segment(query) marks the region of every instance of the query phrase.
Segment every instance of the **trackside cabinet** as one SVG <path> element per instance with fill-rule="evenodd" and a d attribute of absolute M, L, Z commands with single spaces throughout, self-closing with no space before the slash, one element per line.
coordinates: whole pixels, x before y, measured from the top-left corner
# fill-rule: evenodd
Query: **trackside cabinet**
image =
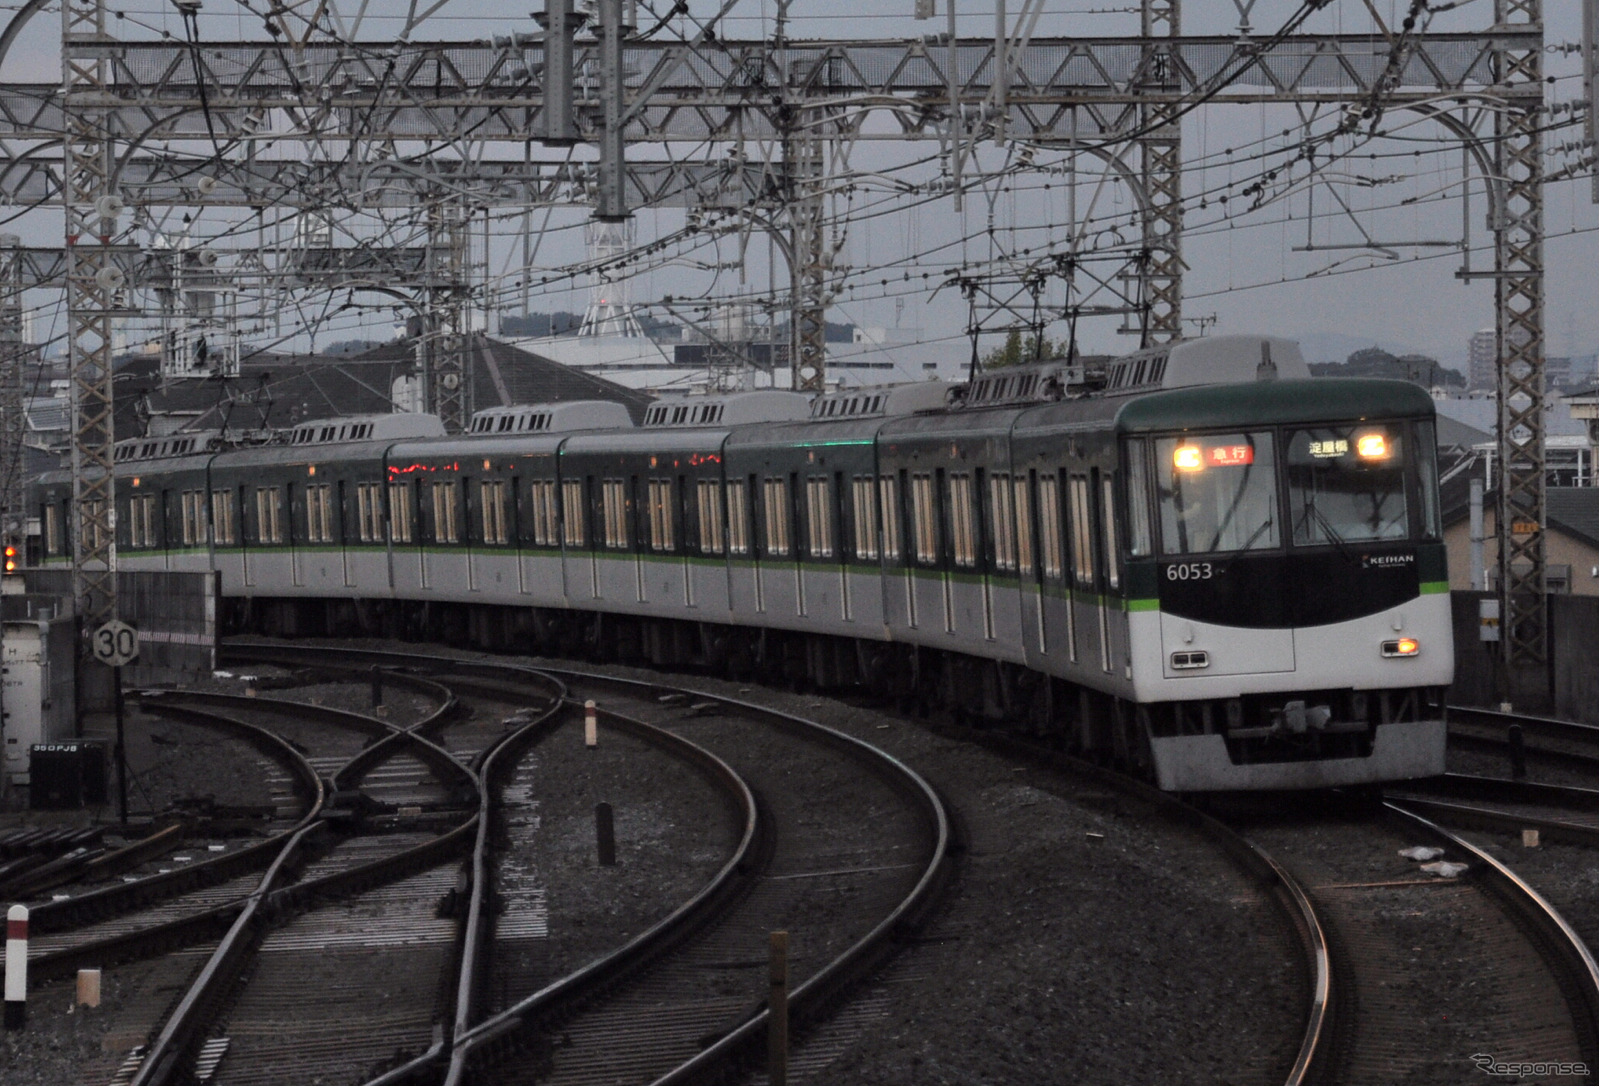
<path fill-rule="evenodd" d="M 31 767 L 30 752 L 34 745 L 51 745 L 75 739 L 74 686 L 74 620 L 67 618 L 6 618 L 0 625 L 0 712 L 0 746 L 5 792 L 13 796 L 29 788 Z"/>

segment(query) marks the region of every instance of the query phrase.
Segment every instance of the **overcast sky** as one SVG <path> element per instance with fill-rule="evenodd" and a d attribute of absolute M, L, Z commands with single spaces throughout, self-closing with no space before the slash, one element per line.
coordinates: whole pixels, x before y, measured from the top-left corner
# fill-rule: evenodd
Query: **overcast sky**
<path fill-rule="evenodd" d="M 1461 281 L 1463 228 L 1475 270 L 1492 266 L 1481 178 L 1470 181 L 1463 208 L 1461 152 L 1433 124 L 1396 112 L 1385 118 L 1393 138 L 1362 144 L 1359 157 L 1328 166 L 1325 183 L 1290 183 L 1301 118 L 1291 106 L 1212 104 L 1184 119 L 1185 317 L 1215 319 L 1212 332 L 1260 332 L 1292 337 L 1333 334 L 1419 350 L 1456 364 L 1472 332 L 1495 321 L 1489 280 Z M 861 183 L 831 204 L 849 223 L 835 235 L 841 289 L 830 319 L 873 325 L 916 327 L 964 352 L 969 309 L 954 288 L 935 289 L 956 266 L 1007 294 L 1008 277 L 1029 259 L 1074 250 L 1089 263 L 1101 246 L 1130 241 L 1131 198 L 1097 159 L 1037 149 L 1032 173 L 970 191 L 959 215 L 950 197 L 904 191 L 939 177 L 934 141 L 860 144 L 849 157 Z M 788 272 L 760 232 L 748 230 L 676 243 L 641 261 L 627 290 L 664 317 L 664 296 L 705 308 L 737 300 L 781 299 Z M 1547 333 L 1550 354 L 1593 353 L 1597 339 L 1596 210 L 1587 178 L 1546 186 Z M 562 209 L 532 216 L 533 285 L 523 288 L 521 218 L 494 221 L 485 270 L 503 312 L 520 312 L 525 288 L 532 310 L 583 309 L 591 283 L 563 272 L 584 257 L 584 211 Z M 944 0 L 932 22 L 911 19 L 912 0 L 797 0 L 789 7 L 791 38 L 903 39 L 944 30 Z M 446 0 L 438 15 L 413 31 L 413 40 L 479 39 L 536 26 L 490 0 Z M 1079 0 L 1044 5 L 1036 37 L 1136 34 L 1137 11 Z M 37 17 L 0 68 L 5 81 L 59 80 L 59 13 Z M 184 36 L 170 1 L 133 0 L 111 28 L 120 37 Z M 406 3 L 339 0 L 351 34 L 378 43 L 396 35 Z M 264 38 L 260 18 L 232 0 L 205 0 L 202 37 L 229 40 Z M 317 343 L 356 337 L 386 338 L 394 315 L 382 307 L 323 320 Z M 719 31 L 723 39 L 771 35 L 777 6 L 770 0 L 740 0 Z M 1189 34 L 1235 34 L 1239 16 L 1225 0 L 1190 1 L 1182 29 Z M 1373 22 L 1360 0 L 1338 0 L 1305 24 L 1304 30 L 1368 33 Z M 1581 94 L 1578 57 L 1547 51 L 1548 103 L 1570 102 Z M 1577 2 L 1546 0 L 1546 46 L 1559 47 L 1579 37 Z M 1081 346 L 1090 351 L 1126 350 L 1138 341 L 1116 333 L 1120 317 L 1083 320 Z M 1492 19 L 1492 0 L 1470 0 L 1434 21 L 1432 31 L 1480 29 Z M 682 229 L 682 211 L 646 209 L 635 216 L 635 239 L 641 246 Z M 32 244 L 53 244 L 60 236 L 59 212 L 42 210 L 20 215 L 11 227 Z M 1299 6 L 1282 0 L 1259 0 L 1250 11 L 1255 35 L 1268 35 Z M 1240 188 L 1276 165 L 1282 168 L 1271 201 L 1241 213 Z M 994 4 L 961 3 L 960 34 L 993 35 Z M 250 330 L 249 338 L 303 347 L 291 315 Z M 59 328 L 59 299 L 35 291 L 39 333 Z M 1020 147 L 980 149 L 977 167 L 997 170 L 1015 164 Z M 1066 300 L 1063 282 L 1049 279 L 1040 303 L 1045 318 L 1058 317 Z M 195 233 L 225 233 L 234 217 L 210 210 L 196 215 Z M 980 315 L 993 343 L 1018 316 L 993 310 Z M 1385 20 L 1398 24 L 1406 5 L 1374 0 Z M 660 36 L 694 32 L 692 22 L 676 18 Z M 1306 129 L 1326 133 L 1333 125 L 1325 110 Z M 708 0 L 690 0 L 697 19 L 716 9 Z M 630 157 L 658 156 L 663 149 L 630 147 Z M 1577 140 L 1581 131 L 1567 128 L 1549 143 Z M 306 310 L 308 320 L 334 307 L 320 302 Z M 594 149 L 580 146 L 572 159 L 591 162 Z M 1226 215 L 1214 196 L 1234 195 Z M 1057 318 L 1048 331 L 1062 337 L 1067 326 Z M 535 157 L 563 157 L 535 144 Z M 1552 169 L 1573 159 L 1551 154 Z M 642 5 L 639 23 L 655 22 Z"/>

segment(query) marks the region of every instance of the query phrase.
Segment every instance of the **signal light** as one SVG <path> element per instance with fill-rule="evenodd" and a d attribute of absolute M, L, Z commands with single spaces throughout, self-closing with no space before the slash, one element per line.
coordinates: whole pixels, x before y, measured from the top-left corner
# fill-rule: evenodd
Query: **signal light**
<path fill-rule="evenodd" d="M 1200 447 L 1191 445 L 1184 445 L 1176 448 L 1173 455 L 1174 467 L 1180 471 L 1197 471 L 1203 468 L 1203 460 Z"/>
<path fill-rule="evenodd" d="M 3 571 L 6 576 L 14 575 L 20 572 L 21 562 L 21 556 L 18 548 L 11 545 L 6 545 L 3 550 Z"/>

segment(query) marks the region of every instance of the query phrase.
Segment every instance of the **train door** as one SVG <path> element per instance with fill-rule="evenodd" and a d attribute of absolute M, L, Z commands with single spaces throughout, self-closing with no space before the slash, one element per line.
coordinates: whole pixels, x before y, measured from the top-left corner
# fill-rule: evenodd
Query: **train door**
<path fill-rule="evenodd" d="M 347 514 L 349 495 L 346 481 L 341 479 L 336 483 L 336 515 L 338 519 L 335 538 L 339 549 L 343 571 L 343 584 L 347 587 L 356 587 L 357 579 L 351 565 L 351 557 L 348 545 L 349 541 L 346 527 L 351 521 Z"/>
<path fill-rule="evenodd" d="M 247 500 L 247 487 L 241 483 L 237 490 L 241 519 L 240 549 L 241 553 L 241 573 L 243 585 L 247 587 L 255 587 L 256 581 L 252 540 L 260 542 L 259 518 L 250 516 L 256 512 Z"/>
<path fill-rule="evenodd" d="M 677 521 L 673 539 L 680 545 L 680 565 L 683 582 L 683 602 L 686 607 L 695 607 L 694 574 L 691 553 L 697 550 L 699 545 L 697 540 L 691 540 L 691 533 L 694 522 L 689 513 L 690 491 L 687 476 L 680 474 L 675 477 L 675 491 L 669 515 Z"/>
<path fill-rule="evenodd" d="M 1122 596 L 1121 544 L 1116 496 L 1116 473 L 1108 470 L 1099 474 L 1100 542 L 1103 560 L 1102 628 L 1104 632 L 1102 667 L 1108 674 L 1117 671 L 1119 661 L 1126 665 L 1129 658 L 1127 647 L 1128 632 L 1127 611 L 1121 606 Z M 1124 667 L 1124 678 L 1130 678 Z"/>
<path fill-rule="evenodd" d="M 1110 569 L 1115 557 L 1107 552 L 1106 541 L 1114 529 L 1109 519 L 1111 511 L 1103 502 L 1104 486 L 1109 480 L 1098 468 L 1092 468 L 1088 479 L 1090 509 L 1088 519 L 1091 538 L 1088 542 L 1089 553 L 1093 556 L 1092 585 L 1099 638 L 1099 659 L 1102 672 L 1110 673 L 1112 669 L 1111 632 L 1109 619 L 1110 589 L 1116 577 Z"/>
<path fill-rule="evenodd" d="M 831 544 L 835 558 L 838 579 L 841 619 L 846 622 L 853 622 L 853 606 L 851 595 L 849 556 L 844 542 L 852 537 L 853 523 L 847 529 L 847 520 L 849 507 L 845 501 L 847 477 L 843 471 L 836 471 L 833 475 L 831 492 L 829 496 Z"/>
<path fill-rule="evenodd" d="M 299 518 L 306 515 L 305 511 L 297 508 L 298 497 L 303 489 L 289 482 L 284 489 L 286 516 L 285 535 L 289 549 L 292 584 L 297 587 L 305 586 L 304 574 L 300 549 L 296 544 L 301 534 L 295 530 Z"/>

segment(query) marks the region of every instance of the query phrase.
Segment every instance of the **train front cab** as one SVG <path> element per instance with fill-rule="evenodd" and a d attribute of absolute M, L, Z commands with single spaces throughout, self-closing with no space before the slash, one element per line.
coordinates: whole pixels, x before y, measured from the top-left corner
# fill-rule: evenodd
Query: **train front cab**
<path fill-rule="evenodd" d="M 1136 697 L 1145 713 L 1159 786 L 1178 791 L 1324 787 L 1422 777 L 1444 772 L 1444 692 L 1454 673 L 1448 583 L 1439 519 L 1432 403 L 1420 389 L 1400 381 L 1276 381 L 1245 388 L 1186 390 L 1143 399 L 1122 411 L 1117 420 L 1128 484 L 1128 612 Z"/>

